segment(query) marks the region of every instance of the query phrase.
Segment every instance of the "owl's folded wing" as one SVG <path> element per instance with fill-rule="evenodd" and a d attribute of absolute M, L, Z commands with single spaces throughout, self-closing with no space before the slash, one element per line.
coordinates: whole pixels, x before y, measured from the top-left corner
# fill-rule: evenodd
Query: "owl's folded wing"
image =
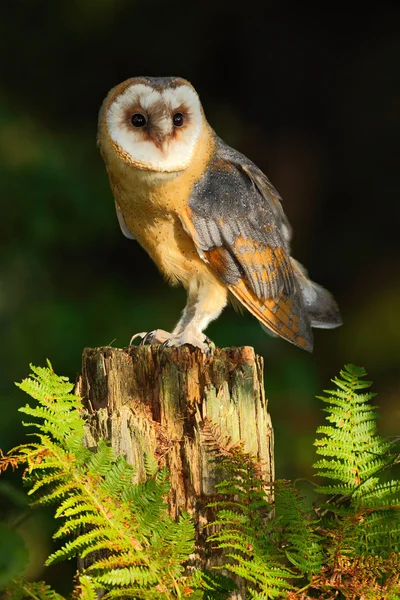
<path fill-rule="evenodd" d="M 238 152 L 238 164 L 231 159 L 235 151 L 229 149 L 220 142 L 220 146 L 202 179 L 195 186 L 188 206 L 184 214 L 180 216 L 186 230 L 192 238 L 200 256 L 213 270 L 232 293 L 265 326 L 281 337 L 307 350 L 312 351 L 313 340 L 311 326 L 304 309 L 302 300 L 288 251 L 289 231 L 284 230 L 287 222 L 278 198 L 266 197 L 260 190 L 261 182 L 254 179 L 248 164 L 241 166 Z"/>

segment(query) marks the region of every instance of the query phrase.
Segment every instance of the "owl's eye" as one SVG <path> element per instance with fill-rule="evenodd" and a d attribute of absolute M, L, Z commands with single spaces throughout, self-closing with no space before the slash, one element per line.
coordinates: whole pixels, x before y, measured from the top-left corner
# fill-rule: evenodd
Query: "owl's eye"
<path fill-rule="evenodd" d="M 145 116 L 143 114 L 139 113 L 134 113 L 131 118 L 131 122 L 133 126 L 139 128 L 143 127 L 147 124 L 147 120 Z"/>
<path fill-rule="evenodd" d="M 184 119 L 182 113 L 177 112 L 173 117 L 173 122 L 174 126 L 179 127 L 180 127 L 183 125 Z"/>

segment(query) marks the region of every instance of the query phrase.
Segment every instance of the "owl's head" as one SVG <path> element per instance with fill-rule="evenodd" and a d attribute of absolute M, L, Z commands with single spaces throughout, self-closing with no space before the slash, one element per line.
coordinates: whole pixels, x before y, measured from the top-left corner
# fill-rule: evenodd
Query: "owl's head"
<path fill-rule="evenodd" d="M 148 171 L 172 173 L 183 170 L 190 162 L 202 130 L 204 118 L 199 96 L 187 80 L 173 77 L 158 78 L 146 77 L 136 77 L 123 82 L 111 90 L 103 103 L 99 119 L 99 143 L 102 148 L 107 142 L 123 163 Z"/>

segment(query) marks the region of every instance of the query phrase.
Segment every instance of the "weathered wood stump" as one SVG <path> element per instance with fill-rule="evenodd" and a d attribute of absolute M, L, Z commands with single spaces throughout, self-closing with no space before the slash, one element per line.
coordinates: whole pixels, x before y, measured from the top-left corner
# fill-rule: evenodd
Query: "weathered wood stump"
<path fill-rule="evenodd" d="M 195 567 L 220 563 L 221 557 L 213 556 L 203 548 L 207 532 L 205 528 L 210 515 L 205 507 L 215 493 L 216 473 L 202 436 L 201 427 L 206 417 L 235 442 L 241 440 L 245 442 L 245 449 L 265 465 L 266 483 L 273 481 L 274 473 L 273 450 L 273 433 L 263 386 L 263 362 L 250 347 L 218 349 L 208 363 L 200 351 L 187 347 L 162 349 L 158 346 L 136 346 L 123 349 L 108 347 L 84 350 L 82 368 L 76 387 L 76 393 L 83 398 L 89 414 L 88 446 L 95 446 L 100 438 L 109 439 L 117 454 L 123 454 L 135 467 L 138 480 L 145 478 L 144 454 L 149 452 L 157 458 L 160 466 L 166 466 L 171 476 L 171 490 L 168 500 L 170 514 L 175 517 L 183 508 L 193 515 L 196 528 L 198 553 Z"/>

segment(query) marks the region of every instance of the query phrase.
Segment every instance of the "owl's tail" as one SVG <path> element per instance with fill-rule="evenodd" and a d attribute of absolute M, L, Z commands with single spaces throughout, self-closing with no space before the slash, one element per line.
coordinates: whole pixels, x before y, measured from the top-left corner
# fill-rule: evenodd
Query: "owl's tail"
<path fill-rule="evenodd" d="M 337 327 L 342 325 L 342 321 L 338 306 L 331 293 L 321 286 L 308 278 L 308 273 L 304 267 L 295 259 L 291 258 L 292 266 L 299 288 L 303 300 L 304 308 L 310 320 L 312 328 L 324 328 L 328 329 Z"/>

